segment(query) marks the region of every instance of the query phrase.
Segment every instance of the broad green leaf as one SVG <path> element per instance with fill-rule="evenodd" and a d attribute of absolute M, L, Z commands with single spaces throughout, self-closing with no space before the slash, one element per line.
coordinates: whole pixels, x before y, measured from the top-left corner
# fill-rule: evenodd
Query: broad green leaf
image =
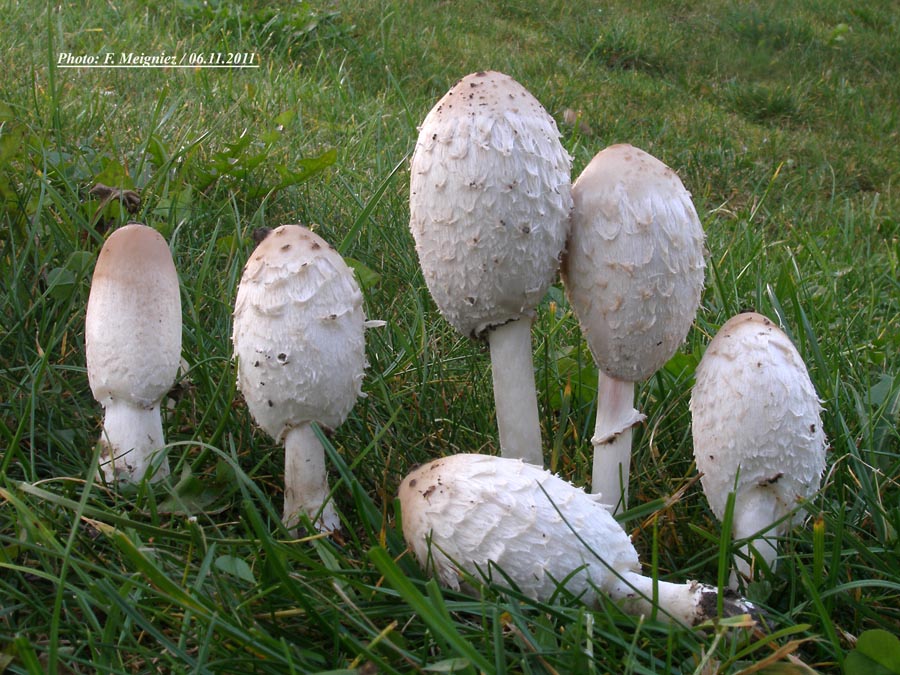
<path fill-rule="evenodd" d="M 370 268 L 361 262 L 353 258 L 345 257 L 344 259 L 347 264 L 355 273 L 360 286 L 364 290 L 374 286 L 381 280 L 381 275 Z"/>
<path fill-rule="evenodd" d="M 81 250 L 73 252 L 66 261 L 65 267 L 68 269 L 80 279 L 87 275 L 93 266 L 95 256 L 93 252 Z"/>
<path fill-rule="evenodd" d="M 286 126 L 292 122 L 296 117 L 296 110 L 290 109 L 281 113 L 275 117 L 274 122 L 277 125 L 282 126 Z"/>
<path fill-rule="evenodd" d="M 875 629 L 866 631 L 859 636 L 856 647 L 847 656 L 844 663 L 845 675 L 900 675 L 900 639 L 895 635 L 885 630 Z"/>
<path fill-rule="evenodd" d="M 178 482 L 173 488 L 169 496 L 158 505 L 158 511 L 162 513 L 178 513 L 188 515 L 200 513 L 219 513 L 229 505 L 225 498 L 214 507 L 217 500 L 230 493 L 229 484 L 217 479 L 211 481 L 207 478 L 199 478 L 191 473 L 190 468 L 186 466 Z"/>
<path fill-rule="evenodd" d="M 283 165 L 277 165 L 275 167 L 280 179 L 275 189 L 282 189 L 286 187 L 304 182 L 334 164 L 337 160 L 337 153 L 336 149 L 332 149 L 315 158 L 307 158 L 299 160 L 295 165 L 290 168 Z"/>
<path fill-rule="evenodd" d="M 170 220 L 175 223 L 177 223 L 190 218 L 193 204 L 193 191 L 191 185 L 186 185 L 176 192 L 171 192 L 166 196 L 159 200 L 151 212 L 154 217 Z"/>
<path fill-rule="evenodd" d="M 155 134 L 150 137 L 147 146 L 147 152 L 150 156 L 155 167 L 158 169 L 166 165 L 170 158 L 170 154 L 164 142 Z"/>
<path fill-rule="evenodd" d="M 469 668 L 471 664 L 467 659 L 461 658 L 452 658 L 437 662 L 433 664 L 423 667 L 423 670 L 427 672 L 446 673 L 458 673 Z"/>
<path fill-rule="evenodd" d="M 103 164 L 103 169 L 93 177 L 93 182 L 103 184 L 122 189 L 133 189 L 134 185 L 133 181 L 126 167 L 116 160 L 108 159 Z"/>
<path fill-rule="evenodd" d="M 238 557 L 229 555 L 221 555 L 214 562 L 214 566 L 218 569 L 230 575 L 252 584 L 256 584 L 256 579 L 249 564 L 244 560 Z"/>
<path fill-rule="evenodd" d="M 48 291 L 49 296 L 57 300 L 66 300 L 71 296 L 76 280 L 75 275 L 72 271 L 64 267 L 57 267 L 49 271 L 47 275 Z"/>

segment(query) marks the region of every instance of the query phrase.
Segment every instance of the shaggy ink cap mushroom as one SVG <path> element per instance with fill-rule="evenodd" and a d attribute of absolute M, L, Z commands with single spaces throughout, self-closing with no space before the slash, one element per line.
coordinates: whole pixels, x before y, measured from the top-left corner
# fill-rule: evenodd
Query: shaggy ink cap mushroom
<path fill-rule="evenodd" d="M 639 558 L 630 538 L 595 494 L 591 495 L 539 467 L 517 460 L 478 454 L 458 454 L 435 460 L 414 470 L 400 483 L 399 494 L 404 538 L 422 566 L 445 586 L 454 589 L 465 588 L 465 575 L 510 582 L 528 597 L 543 602 L 557 598 L 560 585 L 590 606 L 598 604 L 597 591 L 617 601 L 625 612 L 649 615 L 655 610 L 650 598 L 658 598 L 659 618 L 694 625 L 716 617 L 718 595 L 714 587 L 696 582 L 673 583 L 642 576 Z M 756 606 L 729 593 L 723 600 L 724 615 L 757 614 Z"/>
<path fill-rule="evenodd" d="M 102 247 L 93 273 L 85 323 L 85 343 L 88 380 L 94 397 L 104 407 L 104 426 L 100 441 L 100 470 L 107 481 L 158 481 L 169 474 L 169 465 L 163 449 L 165 444 L 160 408 L 162 398 L 173 386 L 180 364 L 182 340 L 182 319 L 178 276 L 167 242 L 155 229 L 141 224 L 131 223 L 111 233 Z"/>
<path fill-rule="evenodd" d="M 781 535 L 802 516 L 796 502 L 810 498 L 818 491 L 825 466 L 826 440 L 821 418 L 822 407 L 802 358 L 786 334 L 769 319 L 755 312 L 736 315 L 723 325 L 708 346 L 698 366 L 690 403 L 695 462 L 701 474 L 701 484 L 714 515 L 722 520 L 730 493 L 734 490 L 733 533 L 736 540 L 747 540 L 737 561 L 737 573 L 750 579 L 749 547 L 754 548 L 769 569 L 774 569 L 777 553 L 774 538 Z M 739 582 L 736 574 L 730 579 L 733 587 Z"/>
<path fill-rule="evenodd" d="M 366 366 L 363 297 L 352 272 L 338 252 L 318 235 L 299 225 L 282 225 L 263 238 L 245 266 L 236 297 L 233 333 L 234 354 L 237 360 L 239 388 L 255 421 L 267 434 L 285 446 L 285 476 L 284 523 L 294 528 L 304 513 L 321 530 L 339 529 L 340 521 L 329 496 L 323 448 L 312 427 L 313 422 L 332 429 L 344 422 L 359 396 Z"/>
<path fill-rule="evenodd" d="M 560 134 L 552 117 L 524 87 L 506 74 L 491 71 L 469 74 L 458 82 L 439 100 L 423 121 L 411 161 L 410 224 L 425 282 L 442 315 L 460 334 L 489 341 L 501 450 L 504 455 L 520 457 L 538 465 L 543 463 L 534 381 L 530 329 L 536 309 L 556 275 L 566 239 L 571 208 L 571 159 L 560 143 Z"/>
<path fill-rule="evenodd" d="M 645 418 L 634 407 L 634 383 L 649 377 L 671 358 L 689 331 L 698 309 L 704 278 L 704 233 L 690 195 L 674 171 L 651 155 L 626 143 L 608 147 L 596 155 L 574 183 L 572 224 L 561 272 L 568 297 L 599 370 L 598 408 L 594 438 L 594 462 L 592 488 L 610 505 L 626 507 L 631 447 L 631 428 Z"/>

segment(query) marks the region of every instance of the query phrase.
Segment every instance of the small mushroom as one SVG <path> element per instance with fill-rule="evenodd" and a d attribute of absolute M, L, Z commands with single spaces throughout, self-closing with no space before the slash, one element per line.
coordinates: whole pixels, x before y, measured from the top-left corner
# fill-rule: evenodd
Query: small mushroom
<path fill-rule="evenodd" d="M 245 267 L 236 296 L 233 332 L 234 355 L 237 360 L 238 386 L 257 424 L 285 448 L 285 471 L 284 522 L 290 529 L 296 527 L 303 513 L 320 529 L 328 532 L 339 528 L 340 520 L 329 497 L 324 450 L 311 425 L 315 422 L 327 428 L 335 428 L 344 422 L 359 395 L 366 365 L 362 295 L 352 272 L 337 251 L 318 235 L 299 225 L 282 225 L 267 235 L 255 249 Z"/>
<path fill-rule="evenodd" d="M 750 551 L 755 550 L 769 569 L 774 569 L 777 555 L 775 537 L 782 535 L 802 517 L 796 508 L 798 500 L 810 498 L 819 488 L 825 465 L 826 440 L 821 419 L 822 407 L 802 359 L 788 337 L 773 322 L 756 312 L 736 315 L 724 324 L 709 345 L 698 367 L 690 404 L 695 460 L 710 507 L 719 520 L 724 516 L 729 494 L 734 491 L 733 538 L 746 541 L 736 562 L 738 574 L 751 578 Z M 731 575 L 732 588 L 738 585 L 738 575 Z"/>
<path fill-rule="evenodd" d="M 167 242 L 155 229 L 141 224 L 131 223 L 110 234 L 100 252 L 93 274 L 86 313 L 85 340 L 88 379 L 94 397 L 104 407 L 104 426 L 101 438 L 100 470 L 107 481 L 158 481 L 169 474 L 169 464 L 162 449 L 165 443 L 160 410 L 161 400 L 173 385 L 180 365 L 182 338 L 182 319 L 178 277 Z"/>
<path fill-rule="evenodd" d="M 566 238 L 571 207 L 570 181 L 571 159 L 561 145 L 555 121 L 523 86 L 505 74 L 489 71 L 470 74 L 455 84 L 437 103 L 423 121 L 411 162 L 410 226 L 426 284 L 444 318 L 461 334 L 474 338 L 486 338 L 489 343 L 501 453 L 537 464 L 543 461 L 531 347 L 531 325 L 536 308 L 555 277 Z"/>
<path fill-rule="evenodd" d="M 655 594 L 661 617 L 693 625 L 716 617 L 718 595 L 714 587 L 692 581 L 682 584 L 656 580 L 642 575 L 638 555 L 628 535 L 596 497 L 540 468 L 517 460 L 478 454 L 457 454 L 430 462 L 414 470 L 401 482 L 399 493 L 404 539 L 422 566 L 448 588 L 469 590 L 463 575 L 510 582 L 526 596 L 545 603 L 558 595 L 560 585 L 590 606 L 597 604 L 598 591 L 620 603 L 624 611 L 635 614 L 651 614 Z M 723 601 L 725 615 L 757 614 L 755 605 L 730 594 Z"/>
<path fill-rule="evenodd" d="M 627 508 L 632 428 L 645 418 L 634 407 L 635 382 L 648 378 L 671 358 L 691 327 L 699 304 L 704 278 L 704 233 L 688 191 L 673 170 L 649 154 L 628 144 L 610 146 L 596 155 L 573 184 L 572 227 L 561 272 L 568 297 L 599 369 L 597 417 L 592 443 L 594 447 L 592 490 L 614 507 Z"/>

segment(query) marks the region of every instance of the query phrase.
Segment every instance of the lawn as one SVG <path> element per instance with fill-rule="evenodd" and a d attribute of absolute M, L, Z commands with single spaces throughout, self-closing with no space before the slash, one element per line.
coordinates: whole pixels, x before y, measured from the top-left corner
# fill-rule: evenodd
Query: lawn
<path fill-rule="evenodd" d="M 621 673 L 900 673 L 900 594 L 900 356 L 900 88 L 900 19 L 894 2 L 584 2 L 316 2 L 30 3 L 8 0 L 0 4 L 5 59 L 0 91 L 0 673 L 296 672 Z M 576 176 L 596 153 L 612 143 L 629 142 L 672 166 L 692 194 L 707 236 L 707 280 L 698 317 L 681 350 L 636 393 L 647 421 L 635 431 L 627 527 L 649 574 L 674 581 L 726 579 L 731 543 L 705 502 L 693 463 L 688 403 L 695 368 L 717 328 L 740 310 L 753 309 L 776 321 L 795 342 L 821 399 L 829 448 L 822 490 L 802 507 L 804 522 L 781 542 L 779 567 L 745 590 L 769 614 L 769 630 L 752 630 L 733 620 L 693 630 L 626 616 L 611 602 L 592 609 L 563 593 L 555 603 L 537 603 L 502 585 L 484 585 L 472 596 L 440 589 L 405 550 L 394 500 L 398 484 L 412 465 L 455 452 L 499 453 L 487 346 L 458 336 L 436 310 L 422 279 L 409 229 L 409 158 L 423 116 L 459 77 L 486 68 L 507 72 L 528 88 L 557 121 Z M 343 426 L 322 437 L 343 531 L 294 538 L 281 524 L 283 450 L 256 427 L 235 384 L 230 311 L 255 228 L 302 222 L 335 246 L 357 272 L 368 316 L 387 325 L 368 331 L 365 393 Z M 94 262 L 107 234 L 131 218 L 152 225 L 168 239 L 182 285 L 184 368 L 163 409 L 172 478 L 157 485 L 107 486 L 96 478 L 102 411 L 91 395 L 85 368 L 84 317 Z M 532 339 L 546 464 L 577 486 L 589 482 L 597 371 L 559 282 L 540 305 Z M 110 68 L 105 55 L 116 61 L 175 55 L 186 68 Z M 140 194 L 135 214 L 90 190 L 97 182 Z M 98 68 L 63 67 L 96 55 Z M 250 64 L 220 63 L 230 52 Z"/>

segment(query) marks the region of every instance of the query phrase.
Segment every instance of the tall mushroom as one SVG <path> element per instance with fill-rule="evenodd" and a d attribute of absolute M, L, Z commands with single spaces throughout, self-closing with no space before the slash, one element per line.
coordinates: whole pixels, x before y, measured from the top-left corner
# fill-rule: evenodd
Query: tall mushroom
<path fill-rule="evenodd" d="M 458 454 L 429 462 L 410 473 L 401 483 L 399 492 L 404 538 L 422 566 L 450 589 L 460 589 L 463 574 L 488 578 L 497 571 L 498 578 L 512 582 L 526 596 L 544 602 L 555 597 L 560 586 L 590 605 L 597 603 L 597 592 L 611 596 L 629 613 L 650 614 L 655 597 L 662 616 L 691 625 L 716 617 L 718 594 L 714 587 L 692 581 L 682 584 L 654 580 L 641 574 L 638 555 L 629 537 L 599 499 L 544 470 L 518 460 L 475 454 Z M 723 600 L 726 615 L 757 613 L 753 605 L 729 593 Z"/>
<path fill-rule="evenodd" d="M 410 226 L 426 284 L 443 316 L 461 335 L 487 339 L 490 349 L 497 421 L 502 455 L 542 465 L 543 460 L 531 347 L 531 325 L 536 308 L 556 274 L 567 234 L 571 205 L 570 182 L 571 159 L 561 145 L 555 121 L 524 87 L 507 75 L 490 71 L 470 74 L 455 84 L 437 103 L 423 121 L 411 162 Z"/>
<path fill-rule="evenodd" d="M 650 376 L 670 359 L 692 325 L 699 304 L 704 278 L 704 233 L 689 193 L 673 170 L 648 153 L 626 144 L 610 146 L 595 156 L 573 185 L 572 226 L 562 269 L 566 292 L 599 369 L 597 417 L 592 442 L 594 449 L 592 491 L 601 494 L 606 503 L 623 508 L 627 507 L 632 428 L 645 418 L 634 407 L 635 383 Z"/>
<path fill-rule="evenodd" d="M 822 407 L 802 359 L 788 337 L 770 320 L 756 312 L 736 315 L 724 324 L 709 345 L 698 367 L 690 404 L 695 460 L 710 507 L 719 520 L 724 516 L 729 494 L 735 492 L 732 533 L 736 540 L 747 540 L 736 563 L 738 573 L 749 579 L 752 566 L 746 559 L 752 547 L 771 570 L 775 568 L 777 543 L 769 538 L 784 534 L 800 517 L 796 501 L 810 497 L 818 490 L 825 465 L 826 440 L 821 419 Z M 738 584 L 737 575 L 732 575 L 732 587 Z"/>
<path fill-rule="evenodd" d="M 85 340 L 88 380 L 94 397 L 104 407 L 104 426 L 101 438 L 100 470 L 107 481 L 157 481 L 169 475 L 169 464 L 163 450 L 165 443 L 160 410 L 161 400 L 174 383 L 180 363 L 182 339 L 182 319 L 178 276 L 166 241 L 155 229 L 141 224 L 131 223 L 112 233 L 101 248 L 94 271 L 86 313 Z"/>
<path fill-rule="evenodd" d="M 319 529 L 329 531 L 340 527 L 340 520 L 329 497 L 324 450 L 311 425 L 315 422 L 332 429 L 343 423 L 360 395 L 366 363 L 362 295 L 352 272 L 338 252 L 316 234 L 299 225 L 281 225 L 266 236 L 256 248 L 245 267 L 237 293 L 234 313 L 233 342 L 238 371 L 238 386 L 257 424 L 285 448 L 284 524 L 293 529 L 305 513 Z"/>

